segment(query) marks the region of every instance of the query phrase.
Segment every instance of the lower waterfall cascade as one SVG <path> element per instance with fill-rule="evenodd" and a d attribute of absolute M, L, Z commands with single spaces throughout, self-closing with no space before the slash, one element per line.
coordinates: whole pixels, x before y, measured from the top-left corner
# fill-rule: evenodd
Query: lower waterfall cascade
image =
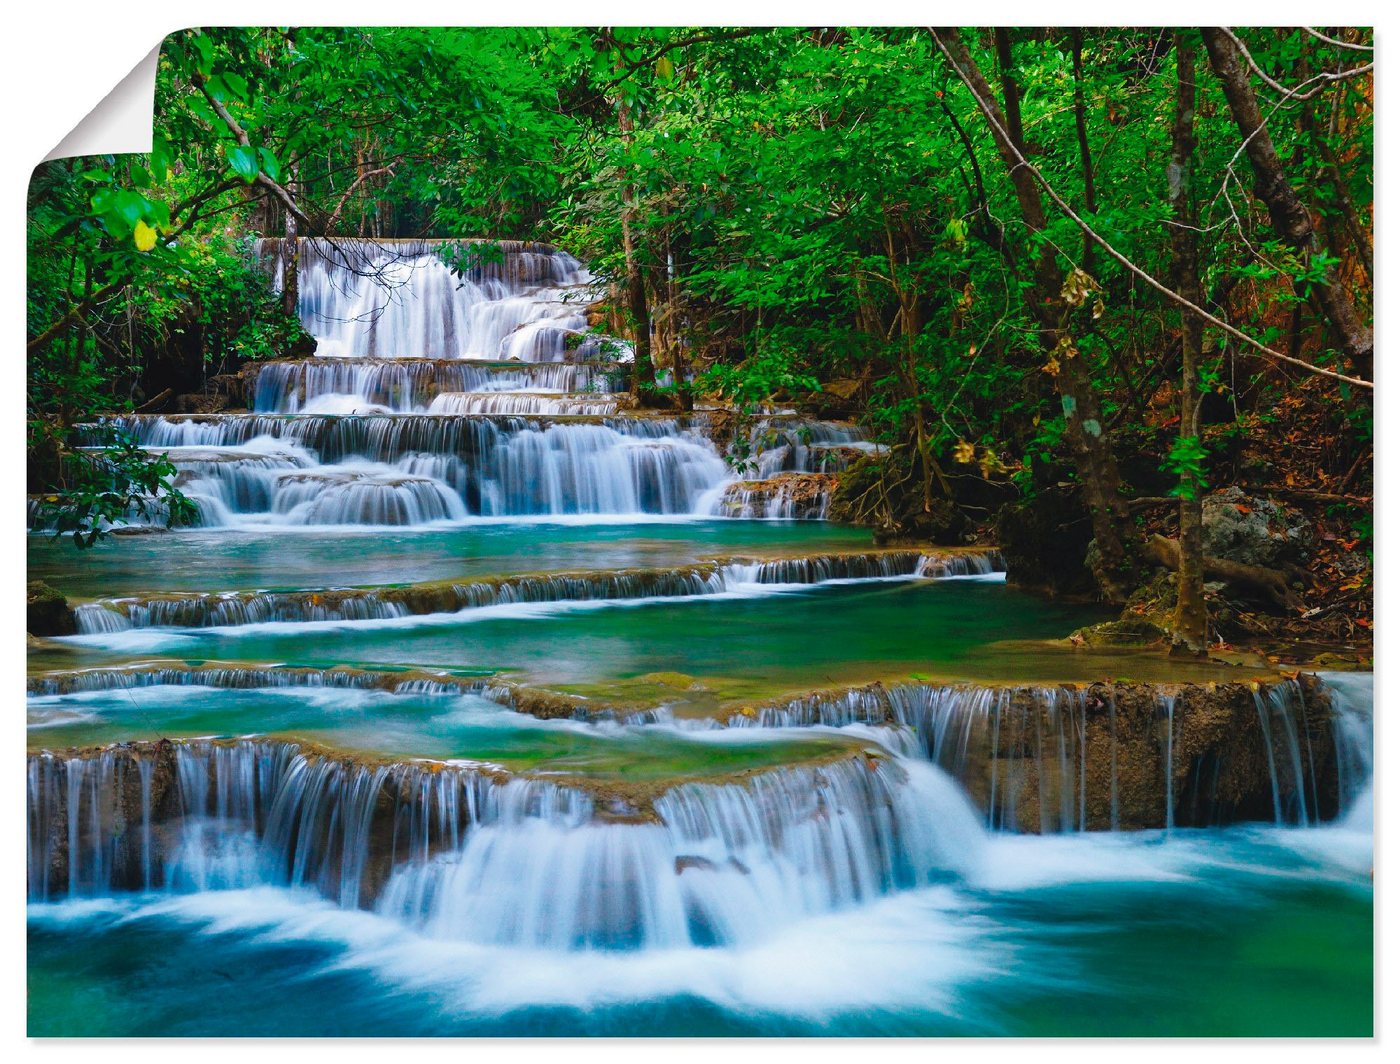
<path fill-rule="evenodd" d="M 628 345 L 589 328 L 602 290 L 583 263 L 553 246 L 505 241 L 456 274 L 442 256 L 473 241 L 301 239 L 297 306 L 317 353 L 245 367 L 245 412 L 117 415 L 82 430 L 93 448 L 118 431 L 173 462 L 199 523 L 164 533 L 133 522 L 77 559 L 72 544 L 32 528 L 29 567 L 70 599 L 71 627 L 31 644 L 27 696 L 27 873 L 31 1025 L 51 1033 L 911 1035 L 1129 1033 L 1158 1007 L 1188 1033 L 1259 1033 L 1236 1016 L 1257 998 L 1289 1032 L 1347 1033 L 1369 1021 L 1373 844 L 1373 691 L 1371 674 L 1178 659 L 1072 644 L 1064 637 L 1109 615 L 1095 604 L 1038 598 L 1008 582 L 1009 546 L 885 546 L 828 520 L 835 475 L 878 448 L 858 425 L 770 411 L 736 428 L 717 410 L 659 414 L 635 408 Z M 1303 981 L 1290 965 L 1327 943 L 1336 963 Z M 289 241 L 264 240 L 257 249 L 280 288 Z"/>

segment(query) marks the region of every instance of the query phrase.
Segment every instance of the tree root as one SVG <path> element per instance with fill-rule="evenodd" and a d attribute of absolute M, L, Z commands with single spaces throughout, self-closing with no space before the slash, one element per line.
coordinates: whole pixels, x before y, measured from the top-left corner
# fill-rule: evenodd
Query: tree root
<path fill-rule="evenodd" d="M 1207 579 L 1217 579 L 1259 591 L 1279 607 L 1289 610 L 1301 609 L 1302 602 L 1290 586 L 1286 575 L 1283 571 L 1207 556 L 1203 556 L 1203 570 Z M 1147 541 L 1145 551 L 1146 557 L 1167 569 L 1180 569 L 1180 541 L 1153 534 Z"/>

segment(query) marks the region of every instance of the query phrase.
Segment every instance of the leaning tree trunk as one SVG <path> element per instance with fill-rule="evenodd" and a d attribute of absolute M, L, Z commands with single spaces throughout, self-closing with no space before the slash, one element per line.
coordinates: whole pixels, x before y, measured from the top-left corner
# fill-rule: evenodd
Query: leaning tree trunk
<path fill-rule="evenodd" d="M 1098 402 L 1082 358 L 1075 354 L 1061 359 L 1055 379 L 1060 392 L 1070 450 L 1090 514 L 1099 561 L 1094 574 L 1105 600 L 1115 603 L 1125 602 L 1134 585 L 1132 566 L 1120 527 L 1126 519 L 1119 491 L 1121 476 L 1105 430 Z M 932 31 L 977 98 L 1012 183 L 1023 219 L 1032 234 L 1046 230 L 1047 223 L 1039 188 L 1024 164 L 1024 146 L 1010 131 L 1021 126 L 1017 93 L 1008 93 L 1009 116 L 1001 110 L 984 75 L 972 57 L 956 28 L 939 28 Z M 1063 276 L 1056 265 L 1054 249 L 1048 241 L 1043 244 L 1035 265 L 1034 284 L 1023 290 L 1027 309 L 1037 326 L 1047 357 L 1062 349 L 1074 350 L 1064 323 Z M 1009 66 L 1009 53 L 1003 64 Z"/>
<path fill-rule="evenodd" d="M 1233 41 L 1221 27 L 1206 27 L 1201 30 L 1213 69 L 1218 76 L 1255 173 L 1255 193 L 1266 203 L 1276 235 L 1291 247 L 1311 254 L 1320 250 L 1310 212 L 1293 189 L 1268 130 L 1246 68 Z M 1353 302 L 1331 267 L 1325 268 L 1323 283 L 1314 287 L 1324 314 L 1335 330 L 1345 354 L 1358 375 L 1368 379 L 1372 376 L 1374 340 L 1372 330 L 1365 326 Z"/>
<path fill-rule="evenodd" d="M 1198 222 L 1193 187 L 1196 48 L 1187 32 L 1176 32 L 1177 84 L 1171 158 L 1168 169 L 1168 197 L 1175 223 L 1171 226 L 1172 270 L 1180 296 L 1199 306 L 1205 302 L 1199 275 Z M 1172 652 L 1204 656 L 1208 640 L 1208 618 L 1205 606 L 1200 485 L 1190 470 L 1183 469 L 1180 476 L 1180 559 L 1176 608 L 1172 623 Z M 1179 438 L 1193 441 L 1199 436 L 1199 407 L 1197 379 L 1203 336 L 1202 320 L 1195 313 L 1181 313 L 1182 365 Z"/>

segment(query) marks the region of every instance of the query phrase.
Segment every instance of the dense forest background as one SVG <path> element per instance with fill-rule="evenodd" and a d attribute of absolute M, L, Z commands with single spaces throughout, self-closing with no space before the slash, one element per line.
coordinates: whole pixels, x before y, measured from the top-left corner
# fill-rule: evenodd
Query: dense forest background
<path fill-rule="evenodd" d="M 871 526 L 882 540 L 998 541 L 1018 582 L 1055 594 L 1103 598 L 1192 653 L 1229 638 L 1364 644 L 1370 627 L 1373 130 L 1372 35 L 1359 29 L 900 29 L 231 29 L 183 31 L 167 39 L 160 60 L 152 153 L 56 161 L 35 170 L 29 198 L 29 490 L 81 539 L 137 501 L 159 494 L 172 522 L 188 519 L 166 462 L 117 439 L 100 455 L 73 449 L 71 427 L 115 411 L 176 412 L 217 401 L 243 363 L 312 350 L 295 316 L 295 277 L 276 295 L 252 250 L 257 236 L 482 237 L 548 240 L 583 258 L 610 287 L 598 328 L 634 343 L 637 402 L 661 408 L 720 403 L 740 420 L 777 401 L 829 417 L 858 417 L 886 448 L 843 476 L 835 515 Z M 1221 512 L 1259 517 L 1292 550 L 1265 557 L 1212 552 Z"/>

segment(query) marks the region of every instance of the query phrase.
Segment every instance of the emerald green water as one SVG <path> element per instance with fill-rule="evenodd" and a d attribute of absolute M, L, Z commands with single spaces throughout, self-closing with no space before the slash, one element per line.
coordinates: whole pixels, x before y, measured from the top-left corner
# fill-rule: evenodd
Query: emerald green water
<path fill-rule="evenodd" d="M 616 603 L 556 603 L 492 607 L 459 614 L 381 622 L 259 625 L 179 631 L 142 629 L 69 641 L 80 648 L 76 662 L 135 655 L 316 665 L 411 665 L 493 670 L 518 681 L 596 694 L 624 691 L 649 674 L 680 673 L 731 697 L 842 685 L 882 678 L 1092 679 L 1114 674 L 1115 658 L 1038 645 L 1001 646 L 1007 640 L 1042 640 L 1103 618 L 1103 611 L 1042 601 L 993 581 L 969 580 L 822 586 L 791 591 Z"/>
<path fill-rule="evenodd" d="M 1368 1036 L 1374 1029 L 1372 839 L 1369 822 L 1360 817 L 1323 828 L 1239 828 L 1048 837 L 980 833 L 933 884 L 792 922 L 739 946 L 610 952 L 530 950 L 435 937 L 386 914 L 338 908 L 318 894 L 276 886 L 61 900 L 28 907 L 28 1010 L 31 1035 L 663 1035 Z M 31 655 L 31 667 L 86 667 L 154 659 L 313 666 L 436 667 L 584 694 L 603 704 L 672 706 L 682 719 L 733 704 L 882 679 L 1050 682 L 1115 678 L 1169 681 L 1233 679 L 1252 672 L 1149 655 L 1077 650 L 1053 641 L 1108 612 L 1030 597 L 994 579 L 845 584 L 637 603 L 540 604 L 385 622 L 134 631 L 59 641 Z M 666 724 L 630 727 L 535 720 L 474 696 L 408 695 L 329 688 L 242 690 L 168 686 L 28 699 L 29 749 L 55 749 L 161 737 L 276 735 L 371 756 L 477 760 L 517 771 L 656 785 L 673 780 L 728 781 L 747 772 L 819 761 L 875 742 L 866 731 L 689 732 Z M 451 530 L 254 536 L 230 531 L 115 538 L 88 555 L 31 536 L 31 572 L 74 596 L 395 583 L 540 570 L 683 564 L 707 554 L 867 549 L 868 533 L 815 523 L 697 521 L 616 525 L 498 524 Z"/>
<path fill-rule="evenodd" d="M 279 529 L 277 534 L 227 529 L 111 537 L 84 551 L 66 541 L 38 535 L 28 536 L 29 579 L 44 579 L 67 595 L 85 599 L 167 591 L 269 590 L 406 583 L 562 569 L 682 566 L 706 555 L 765 551 L 808 552 L 869 549 L 870 531 L 820 522 L 695 520 L 579 524 L 556 521 L 478 523 L 449 529 Z"/>
<path fill-rule="evenodd" d="M 1125 677 L 1144 680 L 1231 679 L 1242 673 L 1223 666 L 1174 662 L 1164 657 L 1078 650 L 1046 641 L 1108 616 L 1102 609 L 1046 601 L 1008 587 L 997 579 L 881 582 L 633 602 L 552 603 L 491 607 L 458 614 L 377 622 L 257 625 L 180 631 L 144 629 L 65 641 L 71 653 L 53 664 L 75 667 L 141 656 L 322 666 L 338 664 L 435 666 L 497 673 L 515 680 L 628 702 L 672 700 L 694 683 L 725 699 L 770 697 L 777 694 L 888 679 L 912 678 L 1052 682 Z"/>
<path fill-rule="evenodd" d="M 677 955 L 510 955 L 510 951 L 428 941 L 372 914 L 340 911 L 318 900 L 265 889 L 157 899 L 125 898 L 30 908 L 29 1014 L 31 1035 L 666 1035 L 1369 1036 L 1373 1029 L 1373 935 L 1368 836 L 1337 829 L 1314 829 L 1313 847 L 1300 846 L 1297 832 L 1241 829 L 1118 837 L 998 839 L 981 874 L 963 884 L 904 895 L 784 934 L 770 949 L 678 951 Z M 736 987 L 748 1000 L 735 1008 Z"/>
<path fill-rule="evenodd" d="M 279 688 L 246 690 L 169 686 L 29 698 L 28 709 L 30 749 L 61 749 L 102 745 L 120 741 L 258 735 L 303 740 L 365 756 L 483 761 L 513 770 L 637 780 L 717 776 L 807 761 L 861 748 L 858 740 L 818 733 L 682 732 L 662 726 L 596 726 L 566 720 L 542 721 L 474 695 L 397 695 L 381 691 L 328 688 Z"/>

